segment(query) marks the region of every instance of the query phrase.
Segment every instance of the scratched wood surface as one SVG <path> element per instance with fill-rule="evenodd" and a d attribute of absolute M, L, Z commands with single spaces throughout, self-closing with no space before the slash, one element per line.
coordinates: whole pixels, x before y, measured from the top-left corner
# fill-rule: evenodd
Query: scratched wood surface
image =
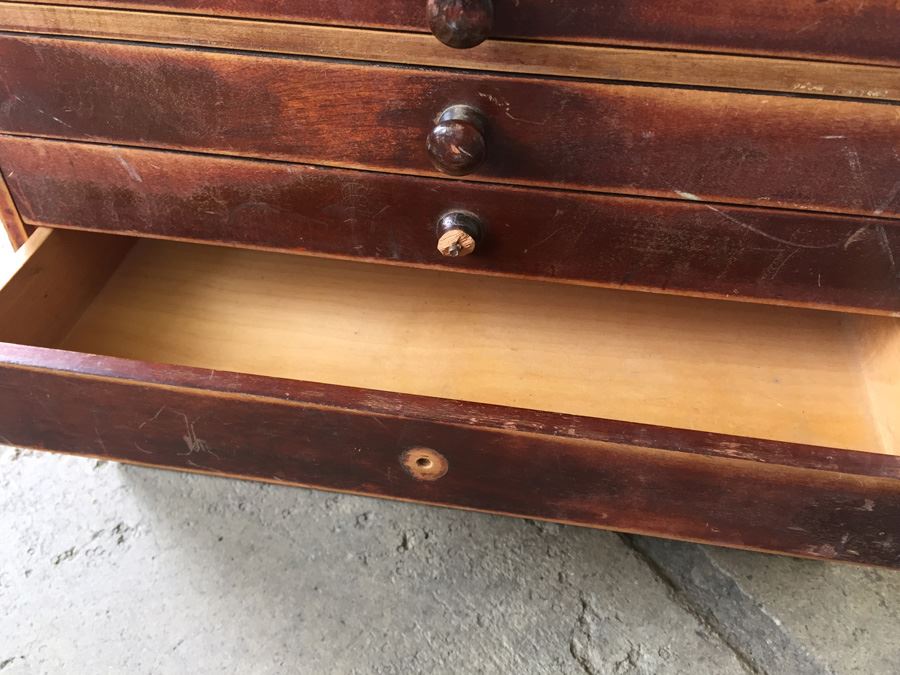
<path fill-rule="evenodd" d="M 533 79 L 327 62 L 323 61 L 54 39 L 0 37 L 0 131 L 46 136 L 241 155 L 416 174 L 435 174 L 423 142 L 441 111 L 452 103 L 478 106 L 488 119 L 488 159 L 469 179 L 895 217 L 900 215 L 900 117 L 895 106 L 871 103 Z"/>
<path fill-rule="evenodd" d="M 0 346 L 0 432 L 9 444 L 161 467 L 350 492 L 824 559 L 900 568 L 900 457 L 879 456 L 597 420 L 187 368 L 155 365 L 5 344 Z M 437 481 L 416 481 L 400 466 L 403 453 L 416 445 L 434 449 L 447 458 L 448 472 Z M 819 459 L 827 465 L 824 469 L 799 468 Z"/>
<path fill-rule="evenodd" d="M 832 0 L 828 2 L 808 2 L 804 0 L 723 0 L 713 3 L 702 0 L 574 0 L 562 3 L 543 0 L 495 0 L 494 36 L 500 37 L 584 42 L 770 55 L 780 55 L 863 62 L 900 63 L 897 37 L 900 33 L 900 7 L 895 0 Z M 424 0 L 295 0 L 289 3 L 277 0 L 45 0 L 45 4 L 98 6 L 157 10 L 208 15 L 219 15 L 419 31 L 427 31 Z"/>
<path fill-rule="evenodd" d="M 405 64 L 609 80 L 703 86 L 730 89 L 772 91 L 879 100 L 900 101 L 900 69 L 888 66 L 851 64 L 790 58 L 771 58 L 584 44 L 567 44 L 494 40 L 468 50 L 450 50 L 427 34 L 205 16 L 0 2 L 0 30 L 184 45 Z"/>
<path fill-rule="evenodd" d="M 0 163 L 27 224 L 192 240 L 435 267 L 466 272 L 521 276 L 678 293 L 866 311 L 900 312 L 900 286 L 895 263 L 900 254 L 900 224 L 887 220 L 494 186 L 414 177 L 89 144 L 0 136 Z M 474 255 L 455 259 L 443 258 L 436 249 L 438 218 L 448 210 L 461 208 L 474 213 L 484 222 L 486 235 Z"/>

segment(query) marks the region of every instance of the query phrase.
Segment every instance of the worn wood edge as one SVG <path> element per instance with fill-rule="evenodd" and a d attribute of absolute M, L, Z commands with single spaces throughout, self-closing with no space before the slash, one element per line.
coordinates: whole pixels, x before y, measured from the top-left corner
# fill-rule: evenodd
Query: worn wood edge
<path fill-rule="evenodd" d="M 24 246 L 29 237 L 28 233 L 13 199 L 5 179 L 0 171 L 0 221 L 4 227 L 14 250 L 17 250 Z"/>
<path fill-rule="evenodd" d="M 308 483 L 282 480 L 268 477 L 250 477 L 236 473 L 223 472 L 191 467 L 178 467 L 117 457 L 113 454 L 95 454 L 69 451 L 32 445 L 17 445 L 13 447 L 25 450 L 97 461 L 113 461 L 118 464 L 146 469 L 168 471 L 174 473 L 197 475 L 228 480 L 242 480 L 284 487 L 297 488 L 329 493 L 371 498 L 406 504 L 449 509 L 470 513 L 485 514 L 522 520 L 536 520 L 563 525 L 642 536 L 661 537 L 659 533 L 649 529 L 617 526 L 613 527 L 584 521 L 520 514 L 515 512 L 473 507 L 445 502 L 383 494 L 374 494 L 362 491 L 348 490 Z M 856 560 L 846 557 L 831 558 L 802 551 L 786 551 L 778 549 L 736 544 L 724 544 L 717 540 L 667 534 L 663 537 L 672 540 L 771 555 L 784 555 L 795 558 L 866 568 L 900 569 L 900 562 L 894 565 Z"/>
<path fill-rule="evenodd" d="M 759 58 L 777 57 L 830 63 L 869 64 L 893 66 L 900 64 L 897 59 L 859 56 L 832 56 L 826 53 L 811 53 L 800 51 L 785 50 L 781 52 L 743 47 L 728 48 L 689 44 L 673 41 L 632 40 L 610 36 L 602 40 L 586 36 L 561 36 L 557 37 L 539 36 L 523 38 L 505 35 L 496 35 L 493 39 L 521 40 L 540 43 L 612 46 L 617 47 L 744 56 Z M 43 0 L 37 4 L 32 0 L 7 0 L 13 3 L 53 6 L 107 9 L 140 13 L 159 13 L 210 18 L 222 17 L 243 20 L 253 20 L 373 30 L 420 34 L 429 34 L 424 25 L 381 22 L 360 22 L 351 18 L 331 19 L 323 17 L 313 20 L 280 17 L 270 14 L 253 15 L 227 9 L 208 10 L 185 7 L 173 8 L 165 5 L 156 7 L 139 3 L 130 3 L 102 0 Z"/>
<path fill-rule="evenodd" d="M 884 482 L 893 488 L 900 479 L 900 455 L 833 448 L 675 428 L 407 394 L 396 393 L 167 364 L 159 364 L 55 349 L 0 342 L 0 367 L 35 372 L 55 372 L 70 377 L 226 399 L 255 401 L 282 406 L 434 423 L 452 427 L 475 428 L 510 435 L 551 438 L 570 443 L 605 446 L 636 451 L 675 453 L 744 464 L 748 462 L 805 471 L 854 476 Z M 337 401 L 350 401 L 341 406 Z"/>
<path fill-rule="evenodd" d="M 449 50 L 427 34 L 183 14 L 8 2 L 0 2 L 0 30 L 5 31 L 178 45 L 436 67 L 575 78 L 802 94 L 824 97 L 856 98 L 871 101 L 900 102 L 900 67 L 796 59 L 589 45 L 491 40 L 472 50 Z"/>

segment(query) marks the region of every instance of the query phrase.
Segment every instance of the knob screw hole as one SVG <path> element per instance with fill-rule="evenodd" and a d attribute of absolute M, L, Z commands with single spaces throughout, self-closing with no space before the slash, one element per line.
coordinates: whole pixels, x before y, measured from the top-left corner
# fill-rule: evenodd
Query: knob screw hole
<path fill-rule="evenodd" d="M 417 480 L 428 481 L 434 481 L 440 479 L 447 473 L 449 466 L 447 459 L 440 453 L 430 448 L 416 447 L 402 453 L 399 459 L 401 464 L 408 474 Z"/>

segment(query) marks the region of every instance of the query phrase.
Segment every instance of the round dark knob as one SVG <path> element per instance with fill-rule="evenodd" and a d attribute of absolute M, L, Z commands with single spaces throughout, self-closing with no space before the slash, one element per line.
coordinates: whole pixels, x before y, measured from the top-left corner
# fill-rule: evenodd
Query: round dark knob
<path fill-rule="evenodd" d="M 444 257 L 461 257 L 469 255 L 474 252 L 478 243 L 482 237 L 483 227 L 481 222 L 475 214 L 459 211 L 444 214 L 438 221 L 438 250 Z"/>
<path fill-rule="evenodd" d="M 434 166 L 440 171 L 449 175 L 460 176 L 473 172 L 483 161 L 486 155 L 486 143 L 484 135 L 484 119 L 480 112 L 468 106 L 451 106 L 442 113 L 437 123 L 428 136 L 426 145 Z"/>
<path fill-rule="evenodd" d="M 427 0 L 426 13 L 431 31 L 443 44 L 454 48 L 465 49 L 474 47 L 482 43 L 490 34 L 493 24 L 493 0 Z"/>

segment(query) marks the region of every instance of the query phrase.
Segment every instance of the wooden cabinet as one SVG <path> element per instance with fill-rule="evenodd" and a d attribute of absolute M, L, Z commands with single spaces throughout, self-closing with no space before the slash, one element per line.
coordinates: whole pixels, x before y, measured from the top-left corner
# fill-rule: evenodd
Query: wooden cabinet
<path fill-rule="evenodd" d="M 20 247 L 0 286 L 0 442 L 149 465 L 374 495 L 813 557 L 900 567 L 900 83 L 893 3 L 723 4 L 700 13 L 694 2 L 487 2 L 280 3 L 184 2 L 0 3 L 0 216 Z"/>

